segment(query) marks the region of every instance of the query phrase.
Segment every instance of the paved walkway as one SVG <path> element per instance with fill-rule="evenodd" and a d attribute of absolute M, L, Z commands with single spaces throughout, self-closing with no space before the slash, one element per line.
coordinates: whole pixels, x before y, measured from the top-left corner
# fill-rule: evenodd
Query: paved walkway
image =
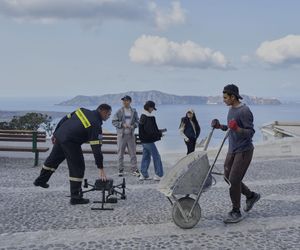
<path fill-rule="evenodd" d="M 32 167 L 32 159 L 16 159 L 1 157 L 0 165 L 0 249 L 73 249 L 202 249 L 300 249 L 300 158 L 257 159 L 253 161 L 245 179 L 250 188 L 261 193 L 262 198 L 241 223 L 234 225 L 223 225 L 222 218 L 230 208 L 229 198 L 227 185 L 219 178 L 218 183 L 201 197 L 200 201 L 202 216 L 200 221 L 195 228 L 187 230 L 180 229 L 172 222 L 171 213 L 171 206 L 167 199 L 156 190 L 158 184 L 153 181 L 139 181 L 135 176 L 126 176 L 128 187 L 128 199 L 120 201 L 116 204 L 107 204 L 107 206 L 115 207 L 113 211 L 96 211 L 89 209 L 99 204 L 91 204 L 76 206 L 69 205 L 69 192 L 67 167 L 64 163 L 50 180 L 50 186 L 49 190 L 33 187 L 32 182 L 40 170 Z M 97 177 L 97 170 L 91 161 L 87 161 L 86 177 L 92 182 Z M 113 174 L 117 171 L 113 163 L 108 163 L 107 174 L 113 177 L 116 184 L 122 179 Z M 101 192 L 92 192 L 85 195 L 92 200 L 99 200 Z M 165 172 L 172 167 L 165 165 Z M 221 169 L 221 162 L 216 166 Z"/>

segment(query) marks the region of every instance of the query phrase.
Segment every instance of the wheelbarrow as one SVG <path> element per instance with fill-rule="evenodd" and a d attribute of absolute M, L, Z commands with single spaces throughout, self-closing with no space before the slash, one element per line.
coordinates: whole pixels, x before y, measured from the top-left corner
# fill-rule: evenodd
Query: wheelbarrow
<path fill-rule="evenodd" d="M 219 155 L 228 136 L 229 131 L 228 130 L 218 150 L 212 165 L 210 165 L 206 151 L 213 134 L 214 130 L 213 128 L 205 141 L 202 152 L 197 150 L 195 152 L 191 153 L 179 160 L 165 176 L 161 179 L 158 190 L 166 196 L 172 205 L 172 219 L 177 226 L 184 229 L 189 229 L 194 227 L 199 221 L 201 217 L 201 208 L 199 204 L 199 200 L 203 192 L 208 190 L 212 186 L 211 175 L 214 174 L 218 174 L 223 175 L 223 174 L 212 172 Z"/>

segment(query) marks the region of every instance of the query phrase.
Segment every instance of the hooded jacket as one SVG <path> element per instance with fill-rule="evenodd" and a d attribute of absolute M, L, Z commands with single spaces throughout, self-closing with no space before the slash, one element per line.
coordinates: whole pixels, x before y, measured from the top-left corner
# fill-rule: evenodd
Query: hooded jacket
<path fill-rule="evenodd" d="M 124 131 L 123 125 L 126 121 L 125 115 L 125 111 L 124 107 L 122 107 L 116 112 L 112 119 L 112 123 L 115 128 L 116 126 L 117 133 L 123 135 Z M 139 121 L 138 114 L 136 110 L 136 109 L 130 107 L 130 109 L 132 113 L 132 117 L 130 122 L 131 128 L 131 132 L 133 136 L 135 128 L 137 128 Z"/>
<path fill-rule="evenodd" d="M 155 116 L 149 112 L 145 110 L 144 110 L 140 118 L 139 127 L 139 137 L 142 143 L 152 143 L 160 140 L 162 136 L 162 134 L 158 128 L 156 121 Z"/>

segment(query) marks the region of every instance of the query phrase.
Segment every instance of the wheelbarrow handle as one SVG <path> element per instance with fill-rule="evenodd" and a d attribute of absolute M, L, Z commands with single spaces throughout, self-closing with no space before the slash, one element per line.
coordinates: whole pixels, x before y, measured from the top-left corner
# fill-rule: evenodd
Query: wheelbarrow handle
<path fill-rule="evenodd" d="M 212 128 L 212 129 L 209 134 L 205 141 L 203 148 L 203 151 L 206 151 L 210 142 L 215 128 Z"/>
<path fill-rule="evenodd" d="M 214 161 L 212 165 L 212 170 L 219 156 L 222 149 L 227 138 L 229 134 L 230 129 L 229 131 L 228 129 L 223 139 L 221 144 L 215 157 Z"/>

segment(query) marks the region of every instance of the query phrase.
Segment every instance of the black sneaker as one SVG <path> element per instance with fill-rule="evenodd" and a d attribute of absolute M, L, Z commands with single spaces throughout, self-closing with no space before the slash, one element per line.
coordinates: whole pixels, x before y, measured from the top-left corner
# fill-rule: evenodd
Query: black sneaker
<path fill-rule="evenodd" d="M 228 215 L 223 221 L 225 224 L 236 223 L 240 222 L 243 218 L 241 213 L 233 210 L 229 212 Z"/>
<path fill-rule="evenodd" d="M 45 183 L 42 183 L 35 180 L 33 183 L 35 186 L 39 186 L 43 188 L 49 188 L 49 184 Z"/>
<path fill-rule="evenodd" d="M 253 197 L 248 199 L 246 199 L 246 206 L 244 207 L 244 211 L 247 212 L 249 212 L 257 201 L 260 199 L 260 194 L 258 193 L 253 193 Z"/>
<path fill-rule="evenodd" d="M 131 175 L 138 177 L 140 177 L 140 173 L 138 169 L 137 169 L 131 173 L 133 174 Z"/>
<path fill-rule="evenodd" d="M 122 177 L 124 175 L 124 171 L 123 170 L 119 170 L 118 175 L 120 177 Z"/>
<path fill-rule="evenodd" d="M 79 198 L 72 198 L 70 199 L 70 203 L 71 205 L 84 204 L 88 204 L 90 202 L 89 199 Z"/>

